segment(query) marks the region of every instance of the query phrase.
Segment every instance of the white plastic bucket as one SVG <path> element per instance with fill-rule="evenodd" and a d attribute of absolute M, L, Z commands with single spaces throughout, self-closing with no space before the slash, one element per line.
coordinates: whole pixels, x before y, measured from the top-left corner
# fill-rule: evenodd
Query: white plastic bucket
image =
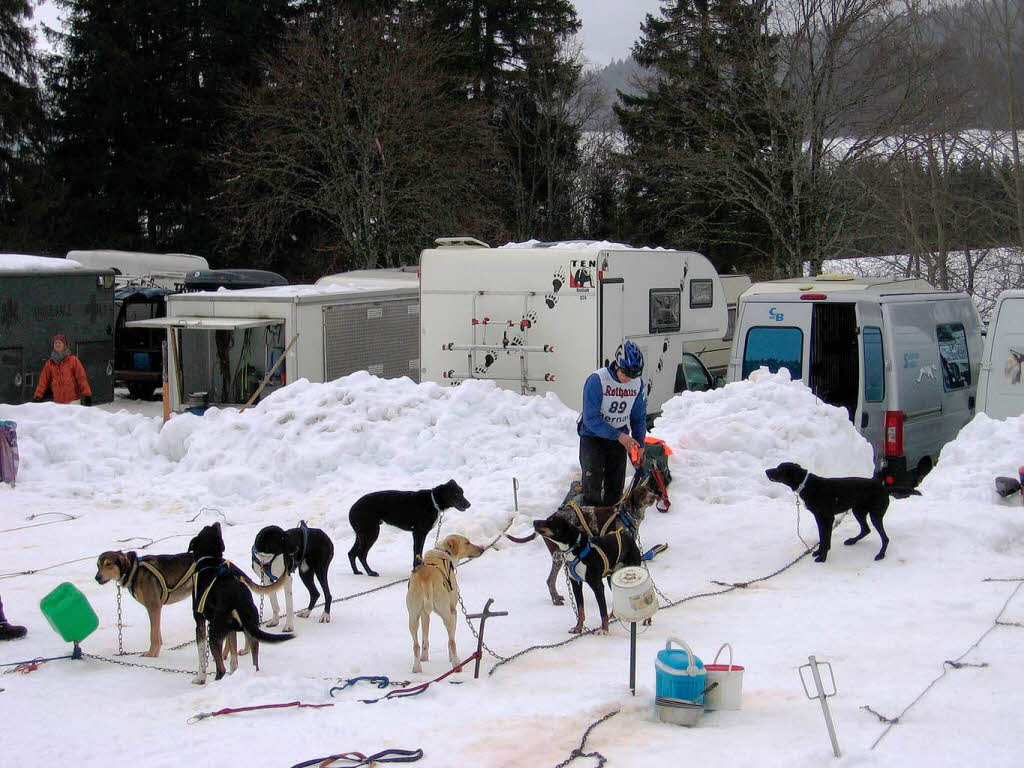
<path fill-rule="evenodd" d="M 657 697 L 655 701 L 657 713 L 660 721 L 690 727 L 698 725 L 704 710 L 704 706 L 691 701 L 671 698 Z"/>
<path fill-rule="evenodd" d="M 712 663 L 705 666 L 708 685 L 716 681 L 718 685 L 709 690 L 705 696 L 704 707 L 709 710 L 740 710 L 742 697 L 742 682 L 744 667 L 734 665 L 731 644 L 725 642 L 719 649 Z M 719 656 L 724 648 L 729 648 L 729 664 L 717 664 Z"/>
<path fill-rule="evenodd" d="M 634 566 L 628 566 L 619 569 L 612 574 L 611 581 L 614 614 L 618 618 L 625 621 L 636 622 L 648 619 L 658 610 L 658 602 L 653 583 L 646 569 Z"/>

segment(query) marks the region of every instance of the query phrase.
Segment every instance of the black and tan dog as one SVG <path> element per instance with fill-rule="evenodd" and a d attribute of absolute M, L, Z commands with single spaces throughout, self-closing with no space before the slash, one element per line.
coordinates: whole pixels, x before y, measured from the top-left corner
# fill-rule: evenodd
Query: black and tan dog
<path fill-rule="evenodd" d="M 562 518 L 575 528 L 589 536 L 601 535 L 606 533 L 621 520 L 620 512 L 638 529 L 645 516 L 646 509 L 657 502 L 659 496 L 649 488 L 648 481 L 644 480 L 639 483 L 619 506 L 594 506 L 565 504 L 552 515 Z M 557 590 L 557 577 L 564 560 L 564 553 L 549 538 L 543 538 L 551 556 L 551 566 L 546 582 L 552 602 L 557 606 L 564 605 L 564 599 Z M 528 536 L 520 538 L 505 534 L 507 538 L 517 543 L 524 543 L 532 540 L 539 534 L 535 531 Z"/>
<path fill-rule="evenodd" d="M 885 485 L 875 479 L 858 477 L 826 478 L 815 475 L 796 463 L 784 462 L 765 471 L 769 480 L 783 484 L 794 490 L 814 517 L 817 525 L 819 536 L 819 547 L 813 554 L 816 562 L 825 562 L 830 549 L 833 524 L 837 515 L 847 511 L 852 511 L 860 526 L 860 532 L 855 536 L 844 540 L 845 545 L 855 544 L 870 533 L 867 521 L 869 517 L 882 541 L 882 547 L 874 559 L 879 561 L 885 557 L 889 539 L 883 527 L 883 517 L 889 505 L 890 496 L 921 495 L 918 491 L 898 490 Z"/>
<path fill-rule="evenodd" d="M 414 661 L 412 671 L 417 673 L 422 671 L 421 662 L 429 660 L 429 628 L 431 612 L 438 613 L 447 629 L 449 662 L 454 666 L 459 662 L 455 640 L 459 591 L 456 575 L 456 567 L 461 559 L 480 557 L 484 550 L 461 535 L 454 534 L 445 537 L 437 548 L 429 550 L 422 562 L 412 573 L 409 580 L 407 595 L 407 607 L 410 632 L 412 636 Z M 418 624 L 422 627 L 422 645 L 417 636 Z"/>
<path fill-rule="evenodd" d="M 569 632 L 575 634 L 582 632 L 585 618 L 582 583 L 586 582 L 594 592 L 601 616 L 600 634 L 608 634 L 609 616 L 602 579 L 623 566 L 639 566 L 642 559 L 640 551 L 633 537 L 621 529 L 612 534 L 591 538 L 570 524 L 567 520 L 556 513 L 545 520 L 536 520 L 533 524 L 536 532 L 551 542 L 569 559 L 570 581 L 578 612 L 577 623 Z"/>
<path fill-rule="evenodd" d="M 263 584 L 268 585 L 275 581 L 275 574 L 279 572 L 283 585 L 286 607 L 285 632 L 292 632 L 294 628 L 294 615 L 304 618 L 309 616 L 320 595 L 314 583 L 314 576 L 318 579 L 324 594 L 324 609 L 319 620 L 323 624 L 331 621 L 331 594 L 327 578 L 329 567 L 334 555 L 334 545 L 330 538 L 323 530 L 306 526 L 302 520 L 298 527 L 286 530 L 274 525 L 264 527 L 257 533 L 252 550 L 252 568 L 260 577 Z M 293 613 L 292 579 L 291 574 L 297 571 L 309 594 L 309 607 Z M 274 617 L 266 624 L 274 628 L 280 621 L 280 609 L 276 594 L 272 593 L 270 599 Z"/>
<path fill-rule="evenodd" d="M 370 549 L 378 538 L 381 524 L 385 523 L 413 533 L 414 556 L 412 565 L 413 569 L 421 562 L 424 543 L 427 535 L 437 522 L 439 516 L 446 510 L 453 507 L 461 511 L 471 507 L 461 488 L 454 479 L 438 487 L 417 491 L 380 491 L 365 495 L 356 501 L 350 509 L 349 519 L 355 534 L 355 543 L 347 554 L 354 574 L 361 574 L 356 564 L 357 557 L 369 576 L 380 575 L 369 567 L 366 559 Z"/>
<path fill-rule="evenodd" d="M 221 679 L 226 671 L 222 654 L 226 640 L 232 656 L 232 673 L 235 668 L 237 653 L 235 632 L 244 631 L 255 669 L 259 670 L 259 641 L 278 643 L 294 638 L 292 634 L 270 634 L 259 628 L 259 617 L 250 590 L 259 594 L 271 594 L 283 586 L 281 580 L 269 587 L 264 587 L 253 582 L 238 568 L 224 559 L 224 544 L 219 523 L 204 527 L 191 541 L 187 550 L 194 555 L 196 568 L 193 580 L 193 612 L 196 625 L 196 639 L 199 656 L 199 671 L 192 683 L 203 684 L 207 678 L 203 647 L 207 640 L 207 622 L 209 626 L 209 648 L 214 660 L 217 680 Z"/>
<path fill-rule="evenodd" d="M 158 657 L 162 646 L 161 615 L 163 606 L 181 601 L 191 594 L 195 568 L 193 555 L 189 553 L 169 555 L 148 555 L 138 556 L 136 552 L 106 551 L 98 557 L 95 579 L 101 585 L 112 581 L 127 589 L 134 599 L 146 609 L 150 623 L 150 648 L 141 656 Z"/>

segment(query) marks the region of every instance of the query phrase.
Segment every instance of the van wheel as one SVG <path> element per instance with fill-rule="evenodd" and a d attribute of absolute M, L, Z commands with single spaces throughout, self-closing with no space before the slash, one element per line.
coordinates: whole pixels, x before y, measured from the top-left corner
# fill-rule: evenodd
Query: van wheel
<path fill-rule="evenodd" d="M 923 457 L 915 469 L 914 478 L 914 486 L 916 487 L 933 468 L 931 457 Z"/>

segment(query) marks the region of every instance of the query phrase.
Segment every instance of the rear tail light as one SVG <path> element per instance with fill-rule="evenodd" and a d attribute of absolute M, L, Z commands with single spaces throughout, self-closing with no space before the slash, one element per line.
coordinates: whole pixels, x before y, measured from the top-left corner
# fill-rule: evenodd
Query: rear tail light
<path fill-rule="evenodd" d="M 884 441 L 885 457 L 898 457 L 904 455 L 904 413 L 901 411 L 885 411 Z"/>
<path fill-rule="evenodd" d="M 822 300 L 827 299 L 827 294 L 821 293 L 806 293 L 801 295 L 801 300 Z"/>

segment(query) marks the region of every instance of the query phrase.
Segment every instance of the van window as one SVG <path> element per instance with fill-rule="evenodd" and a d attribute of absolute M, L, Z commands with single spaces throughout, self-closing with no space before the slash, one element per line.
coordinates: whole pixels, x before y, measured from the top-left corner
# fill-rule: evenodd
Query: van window
<path fill-rule="evenodd" d="M 942 371 L 943 388 L 947 391 L 962 389 L 971 383 L 969 359 L 966 333 L 962 324 L 958 323 L 938 325 L 936 330 Z"/>
<path fill-rule="evenodd" d="M 669 332 L 678 332 L 680 328 L 680 288 L 672 289 L 651 289 L 649 295 L 649 333 L 653 334 Z"/>
<path fill-rule="evenodd" d="M 774 373 L 784 367 L 789 370 L 793 379 L 798 380 L 802 378 L 803 347 L 803 331 L 795 327 L 754 327 L 748 330 L 744 351 L 742 378 L 747 378 L 750 373 L 765 365 Z"/>
<path fill-rule="evenodd" d="M 864 394 L 865 400 L 869 402 L 879 402 L 883 400 L 885 391 L 884 384 L 884 358 L 881 328 L 873 327 L 865 327 L 862 332 L 863 344 L 865 389 Z"/>

